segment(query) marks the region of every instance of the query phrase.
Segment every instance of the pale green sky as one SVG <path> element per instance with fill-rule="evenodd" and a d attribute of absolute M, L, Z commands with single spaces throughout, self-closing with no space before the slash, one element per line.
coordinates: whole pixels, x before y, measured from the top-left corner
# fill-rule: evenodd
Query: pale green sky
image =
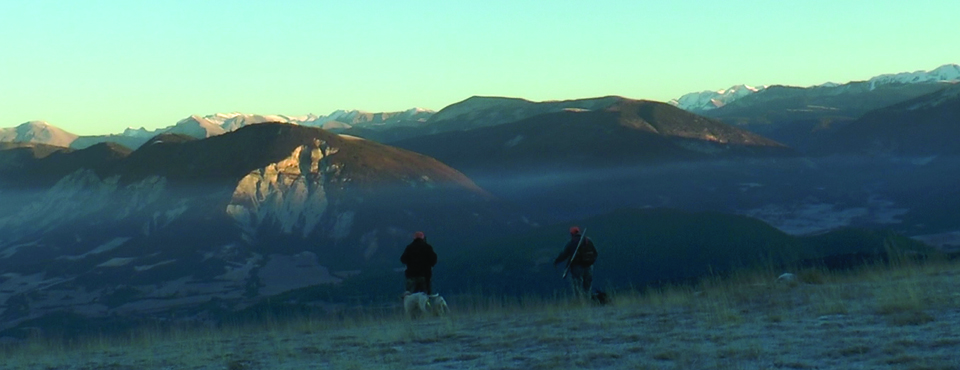
<path fill-rule="evenodd" d="M 665 101 L 693 91 L 722 89 L 740 83 L 805 85 L 866 79 L 879 74 L 931 69 L 960 60 L 957 38 L 960 0 L 868 1 L 840 0 L 582 1 L 336 1 L 146 0 L 30 1 L 0 0 L 0 127 L 12 127 L 29 120 L 43 120 L 77 134 L 117 133 L 128 127 L 164 128 L 189 115 L 228 112 L 300 115 L 310 113 L 325 115 L 336 109 L 391 111 L 420 107 L 437 110 L 475 94 L 520 97 L 538 101 L 613 95 Z"/>

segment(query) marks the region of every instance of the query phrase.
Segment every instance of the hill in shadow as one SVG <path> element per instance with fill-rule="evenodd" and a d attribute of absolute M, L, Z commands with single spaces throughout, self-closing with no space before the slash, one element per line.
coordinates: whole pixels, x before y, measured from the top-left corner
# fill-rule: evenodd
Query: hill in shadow
<path fill-rule="evenodd" d="M 621 99 L 616 103 L 599 110 L 568 110 L 538 115 L 518 121 L 464 131 L 449 132 L 399 141 L 392 145 L 429 155 L 473 177 L 478 176 L 573 168 L 602 168 L 637 164 L 736 157 L 788 156 L 793 154 L 792 150 L 776 142 L 720 122 L 690 113 L 664 103 Z"/>
<path fill-rule="evenodd" d="M 743 269 L 780 269 L 797 264 L 841 267 L 861 263 L 892 250 L 922 253 L 937 253 L 933 248 L 890 232 L 859 229 L 840 229 L 817 236 L 801 237 L 790 236 L 758 220 L 749 217 L 706 212 L 687 212 L 665 209 L 624 209 L 576 222 L 596 244 L 600 256 L 595 266 L 595 288 L 618 289 L 670 282 L 682 282 Z M 547 293 L 568 287 L 559 279 L 563 266 L 554 267 L 552 262 L 569 239 L 567 232 L 571 222 L 541 228 L 522 235 L 507 237 L 481 245 L 458 257 L 463 258 L 438 265 L 436 287 L 450 291 L 478 289 L 493 294 L 519 295 L 533 293 Z"/>
<path fill-rule="evenodd" d="M 869 112 L 858 119 L 837 130 L 830 139 L 827 151 L 831 153 L 848 153 L 893 156 L 913 156 L 960 155 L 960 145 L 957 145 L 955 139 L 960 132 L 960 83 L 923 96 Z"/>

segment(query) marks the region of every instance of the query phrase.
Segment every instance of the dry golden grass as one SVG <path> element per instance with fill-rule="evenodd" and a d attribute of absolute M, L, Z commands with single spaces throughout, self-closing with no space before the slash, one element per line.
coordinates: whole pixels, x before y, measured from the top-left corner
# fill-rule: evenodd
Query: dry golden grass
<path fill-rule="evenodd" d="M 613 303 L 601 307 L 564 296 L 511 298 L 474 296 L 447 297 L 453 311 L 449 317 L 410 321 L 399 312 L 369 314 L 336 321 L 313 318 L 266 322 L 242 327 L 185 329 L 163 332 L 148 329 L 130 336 L 98 338 L 68 345 L 40 338 L 2 352 L 3 369 L 218 369 L 241 370 L 264 369 L 443 369 L 476 368 L 511 369 L 599 368 L 610 369 L 745 369 L 766 368 L 801 369 L 960 369 L 960 281 L 960 264 L 948 262 L 932 262 L 921 265 L 900 261 L 891 266 L 870 266 L 842 274 L 817 269 L 796 271 L 800 284 L 776 283 L 778 273 L 770 270 L 707 279 L 695 286 L 667 286 L 645 292 L 614 292 Z"/>

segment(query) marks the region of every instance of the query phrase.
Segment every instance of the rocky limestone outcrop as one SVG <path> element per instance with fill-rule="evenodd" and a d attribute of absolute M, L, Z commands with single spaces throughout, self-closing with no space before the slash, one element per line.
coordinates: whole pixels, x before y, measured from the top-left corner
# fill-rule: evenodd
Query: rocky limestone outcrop
<path fill-rule="evenodd" d="M 325 190 L 326 164 L 323 160 L 328 156 L 336 153 L 336 148 L 321 147 L 319 139 L 313 147 L 303 146 L 297 147 L 289 157 L 276 163 L 252 171 L 240 180 L 226 209 L 226 213 L 238 223 L 248 237 L 256 234 L 259 227 L 268 222 L 277 225 L 282 233 L 290 234 L 297 230 L 304 238 L 316 229 L 328 207 L 329 201 Z"/>

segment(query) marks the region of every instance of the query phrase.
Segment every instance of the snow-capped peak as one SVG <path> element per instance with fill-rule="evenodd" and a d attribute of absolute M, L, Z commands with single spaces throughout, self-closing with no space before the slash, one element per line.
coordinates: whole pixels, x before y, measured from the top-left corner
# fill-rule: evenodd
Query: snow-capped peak
<path fill-rule="evenodd" d="M 242 113 L 234 112 L 230 113 L 217 113 L 213 115 L 209 116 L 206 116 L 206 118 L 221 120 L 224 120 L 232 118 L 243 115 Z"/>
<path fill-rule="evenodd" d="M 26 122 L 16 127 L 20 131 L 51 131 L 59 133 L 64 133 L 69 134 L 69 133 L 45 121 L 36 120 Z"/>
<path fill-rule="evenodd" d="M 142 127 L 138 129 L 129 127 L 123 131 L 122 135 L 129 137 L 148 138 L 163 133 L 181 133 L 200 138 L 207 137 L 235 130 L 248 125 L 269 122 L 276 122 L 332 129 L 345 129 L 355 126 L 370 126 L 383 127 L 396 123 L 408 124 L 419 122 L 425 122 L 435 111 L 422 108 L 412 108 L 407 110 L 395 112 L 373 113 L 357 110 L 336 110 L 325 116 L 310 114 L 296 116 L 288 115 L 269 115 L 249 114 L 237 112 L 225 113 L 216 113 L 208 115 L 191 115 L 178 121 L 174 125 L 154 130 L 148 130 Z"/>
<path fill-rule="evenodd" d="M 38 120 L 31 121 L 25 122 L 17 126 L 16 128 L 22 131 L 23 130 L 62 130 L 57 127 L 45 121 Z"/>
<path fill-rule="evenodd" d="M 735 85 L 730 88 L 712 91 L 710 90 L 686 94 L 675 100 L 670 101 L 669 103 L 686 110 L 703 111 L 718 108 L 740 98 L 760 91 L 766 88 L 766 86 L 755 87 L 741 84 L 742 85 Z"/>
<path fill-rule="evenodd" d="M 946 64 L 930 71 L 924 71 L 906 72 L 894 74 L 885 74 L 874 77 L 869 80 L 870 88 L 874 89 L 877 85 L 900 83 L 900 84 L 917 83 L 942 82 L 960 81 L 960 65 L 954 64 Z"/>
<path fill-rule="evenodd" d="M 186 118 L 180 120 L 174 125 L 182 125 L 194 123 L 212 123 L 207 117 L 213 118 L 216 116 L 209 116 L 205 117 L 194 114 Z"/>
<path fill-rule="evenodd" d="M 15 127 L 0 129 L 0 142 L 29 142 L 47 144 L 66 147 L 77 138 L 77 135 L 70 133 L 44 121 L 28 121 Z"/>
<path fill-rule="evenodd" d="M 747 85 L 742 84 L 740 85 L 735 85 L 730 88 L 716 91 L 719 95 L 733 94 L 737 94 L 743 92 L 741 91 L 757 92 L 766 87 L 762 86 L 758 88 Z"/>
<path fill-rule="evenodd" d="M 721 107 L 743 97 L 761 91 L 768 86 L 753 87 L 746 85 L 736 85 L 727 89 L 712 91 L 704 91 L 685 94 L 678 99 L 671 100 L 669 103 L 680 108 L 691 111 L 706 111 Z M 954 64 L 946 64 L 932 70 L 879 75 L 868 80 L 871 91 L 880 85 L 892 84 L 934 83 L 947 82 L 960 82 L 960 65 Z M 850 83 L 841 84 L 833 82 L 827 82 L 819 85 L 809 86 L 813 88 L 834 88 L 841 87 Z"/>
<path fill-rule="evenodd" d="M 121 135 L 123 136 L 134 137 L 148 138 L 152 136 L 150 131 L 148 131 L 145 127 L 135 128 L 131 127 L 127 127 Z"/>
<path fill-rule="evenodd" d="M 960 80 L 960 65 L 956 64 L 947 64 L 934 69 L 931 73 L 935 75 L 941 76 L 943 80 Z"/>

